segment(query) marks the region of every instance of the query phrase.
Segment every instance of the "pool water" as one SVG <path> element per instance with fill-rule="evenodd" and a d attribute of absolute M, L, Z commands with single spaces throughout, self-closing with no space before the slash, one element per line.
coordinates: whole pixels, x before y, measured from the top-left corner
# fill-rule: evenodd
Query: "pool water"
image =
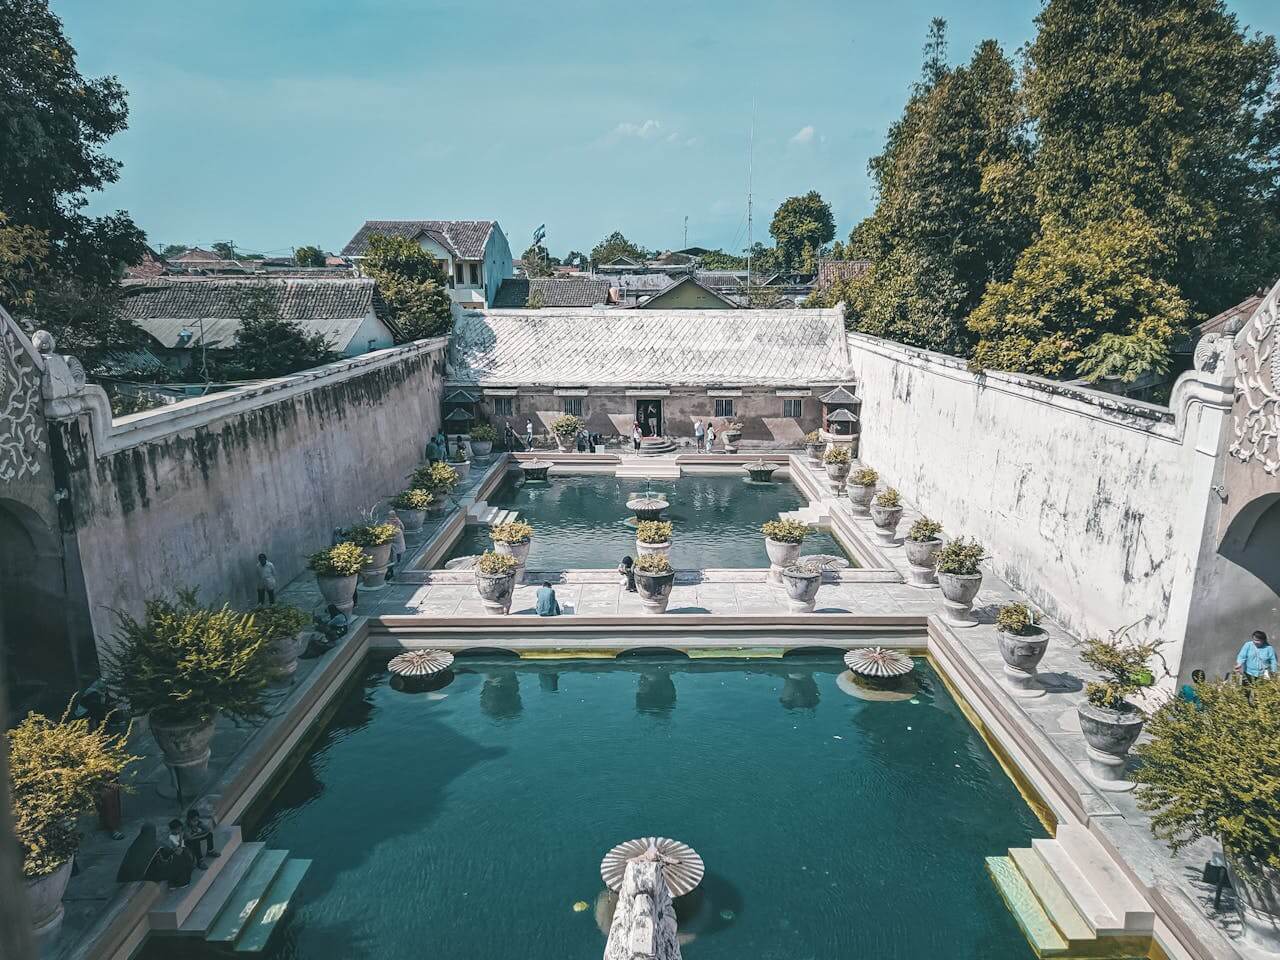
<path fill-rule="evenodd" d="M 519 512 L 519 518 L 533 525 L 535 532 L 527 565 L 534 570 L 615 568 L 624 555 L 635 555 L 635 531 L 626 502 L 647 488 L 665 497 L 672 505 L 663 516 L 675 524 L 670 558 L 676 569 L 761 568 L 769 566 L 760 525 L 808 502 L 790 482 L 752 483 L 743 475 L 693 475 L 674 480 L 619 479 L 609 475 L 553 475 L 549 482 L 519 484 L 510 478 L 487 500 L 490 505 Z M 478 554 L 491 547 L 487 526 L 469 524 L 441 564 L 458 557 Z M 805 541 L 803 554 L 821 553 L 845 557 L 846 553 L 829 533 L 815 530 Z"/>
<path fill-rule="evenodd" d="M 688 960 L 844 960 L 865 957 L 881 960 L 1030 960 L 1032 953 L 984 868 L 984 860 L 1046 833 L 929 666 L 917 660 L 921 691 L 909 702 L 871 702 L 850 697 L 836 686 L 841 663 L 834 653 L 773 660 L 638 659 L 610 661 L 458 660 L 455 680 L 439 693 L 398 693 L 380 667 L 371 667 L 266 811 L 254 838 L 315 861 L 265 955 L 272 960 L 417 960 L 425 956 L 482 960 L 598 960 L 605 942 L 597 920 L 601 858 L 616 842 L 660 834 L 686 841 L 702 855 L 708 870 L 683 953 Z"/>

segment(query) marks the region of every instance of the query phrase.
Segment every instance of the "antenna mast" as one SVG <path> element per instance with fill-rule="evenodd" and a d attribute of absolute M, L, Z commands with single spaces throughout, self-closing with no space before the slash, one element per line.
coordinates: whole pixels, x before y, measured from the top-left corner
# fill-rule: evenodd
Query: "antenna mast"
<path fill-rule="evenodd" d="M 683 248 L 688 249 L 688 216 L 685 214 L 683 225 Z"/>
<path fill-rule="evenodd" d="M 754 135 L 755 101 L 753 96 L 751 121 L 749 135 L 748 171 L 747 192 L 747 231 L 748 237 L 747 260 L 747 305 L 750 306 L 751 300 L 753 230 L 752 207 L 753 153 Z"/>

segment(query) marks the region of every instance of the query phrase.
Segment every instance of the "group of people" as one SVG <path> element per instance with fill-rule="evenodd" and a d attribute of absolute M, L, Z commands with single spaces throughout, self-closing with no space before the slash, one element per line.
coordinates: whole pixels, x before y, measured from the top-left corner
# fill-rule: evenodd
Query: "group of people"
<path fill-rule="evenodd" d="M 544 580 L 536 595 L 535 607 L 536 613 L 540 616 L 557 616 L 561 614 L 562 610 L 554 589 L 549 581 Z M 627 592 L 637 592 L 635 580 L 634 559 L 628 554 L 622 560 L 617 568 L 618 573 Z"/>
<path fill-rule="evenodd" d="M 144 822 L 137 836 L 126 852 L 117 874 L 117 882 L 152 881 L 167 881 L 171 887 L 184 887 L 188 885 L 193 871 L 207 869 L 206 859 L 218 857 L 211 828 L 194 808 L 187 812 L 185 821 L 174 817 L 168 824 L 168 833 L 162 843 L 157 837 L 157 829 L 152 822 Z"/>
<path fill-rule="evenodd" d="M 717 435 L 714 424 L 710 421 L 704 426 L 700 418 L 695 421 L 694 428 L 694 434 L 695 448 L 704 450 L 707 454 L 713 452 L 714 443 Z"/>
<path fill-rule="evenodd" d="M 1275 679 L 1280 675 L 1280 668 L 1275 650 L 1264 631 L 1255 629 L 1239 650 L 1231 676 L 1235 677 L 1246 687 L 1258 682 Z M 1204 708 L 1196 687 L 1206 682 L 1206 672 L 1197 668 L 1190 674 L 1190 683 L 1183 685 L 1179 692 L 1181 698 L 1193 704 L 1198 708 Z"/>

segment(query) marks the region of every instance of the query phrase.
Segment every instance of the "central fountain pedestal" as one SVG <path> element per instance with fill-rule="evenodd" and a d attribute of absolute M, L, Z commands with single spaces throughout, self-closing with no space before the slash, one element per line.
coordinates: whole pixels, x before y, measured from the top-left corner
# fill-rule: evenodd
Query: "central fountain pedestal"
<path fill-rule="evenodd" d="M 661 515 L 671 505 L 665 498 L 651 494 L 636 496 L 628 500 L 626 505 L 634 514 L 638 521 L 655 520 L 660 519 Z"/>

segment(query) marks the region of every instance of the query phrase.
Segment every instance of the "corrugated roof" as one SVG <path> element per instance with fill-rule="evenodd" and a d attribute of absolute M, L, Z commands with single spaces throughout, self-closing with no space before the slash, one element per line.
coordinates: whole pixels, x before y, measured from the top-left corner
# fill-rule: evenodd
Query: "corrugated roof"
<path fill-rule="evenodd" d="M 448 378 L 451 383 L 491 385 L 715 385 L 784 385 L 838 382 L 849 378 L 848 350 L 842 317 L 835 309 L 789 310 L 543 310 L 462 313 L 450 340 Z"/>
<path fill-rule="evenodd" d="M 536 290 L 541 293 L 544 307 L 588 307 L 608 302 L 610 286 L 609 280 L 572 277 L 545 277 L 541 278 L 510 278 L 503 280 L 491 306 L 498 308 L 522 308 L 527 304 L 529 294 Z"/>
<path fill-rule="evenodd" d="M 498 227 L 496 221 L 390 220 L 368 220 L 355 234 L 341 252 L 344 257 L 363 256 L 367 253 L 369 238 L 374 235 L 399 236 L 416 239 L 423 235 L 429 236 L 459 258 L 479 260 L 484 258 L 485 246 L 491 231 Z"/>

